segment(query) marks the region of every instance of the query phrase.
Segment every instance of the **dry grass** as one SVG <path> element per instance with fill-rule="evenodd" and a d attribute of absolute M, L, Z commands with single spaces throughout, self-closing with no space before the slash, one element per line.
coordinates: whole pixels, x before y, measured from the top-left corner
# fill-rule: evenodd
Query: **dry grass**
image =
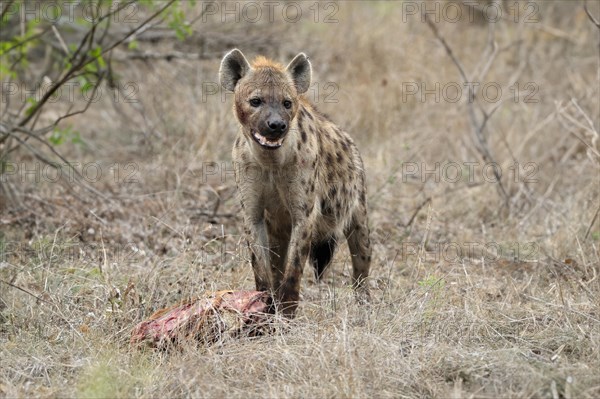
<path fill-rule="evenodd" d="M 481 82 L 499 82 L 506 100 L 487 125 L 489 146 L 502 171 L 511 206 L 507 210 L 495 183 L 486 182 L 479 165 L 470 183 L 467 175 L 457 182 L 406 176 L 402 168 L 409 162 L 432 169 L 436 162 L 483 162 L 473 146 L 464 98 L 456 103 L 402 96 L 403 83 L 462 83 L 456 69 L 427 26 L 416 16 L 403 23 L 400 3 L 339 3 L 338 24 L 313 23 L 310 16 L 297 23 L 221 24 L 217 18 L 194 25 L 196 35 L 205 37 L 207 60 L 139 61 L 117 64 L 123 80 L 138 83 L 140 103 L 115 105 L 106 97 L 73 123 L 87 145 L 60 147 L 73 162 L 97 162 L 105 173 L 93 186 L 107 194 L 111 200 L 89 199 L 85 204 L 75 198 L 75 192 L 43 179 L 38 183 L 12 176 L 23 198 L 22 206 L 2 211 L 0 307 L 0 396 L 11 397 L 225 397 L 508 397 L 591 398 L 600 396 L 600 292 L 599 221 L 589 228 L 599 205 L 598 114 L 598 32 L 577 2 L 540 3 L 538 23 L 498 23 L 494 32 L 500 53 Z M 277 333 L 260 338 L 226 341 L 210 347 L 186 347 L 170 353 L 132 350 L 127 344 L 131 328 L 155 310 L 206 290 L 253 288 L 253 281 L 240 233 L 241 220 L 232 177 L 204 176 L 207 162 L 227 163 L 236 129 L 229 105 L 215 95 L 202 99 L 203 83 L 216 81 L 219 58 L 230 45 L 237 45 L 248 55 L 261 53 L 284 60 L 303 50 L 312 58 L 320 108 L 355 136 L 367 168 L 374 250 L 372 276 L 373 304 L 357 307 L 349 289 L 349 261 L 346 247 L 339 252 L 324 284 L 315 284 L 307 270 L 299 316 L 292 322 L 276 321 Z M 488 33 L 485 23 L 440 23 L 439 28 L 469 73 L 482 69 Z M 508 87 L 513 79 L 538 86 L 535 103 L 514 100 Z M 196 51 L 200 44 L 191 39 L 176 43 L 157 43 L 152 51 Z M 535 165 L 534 183 L 512 177 L 510 165 Z M 325 103 L 327 81 L 338 85 L 337 103 Z M 134 181 L 125 181 L 127 163 L 135 165 Z M 119 165 L 119 178 L 108 168 Z M 459 260 L 453 253 L 459 246 L 463 251 Z M 488 111 L 496 104 L 481 102 Z M 24 153 L 18 162 L 31 162 Z"/>

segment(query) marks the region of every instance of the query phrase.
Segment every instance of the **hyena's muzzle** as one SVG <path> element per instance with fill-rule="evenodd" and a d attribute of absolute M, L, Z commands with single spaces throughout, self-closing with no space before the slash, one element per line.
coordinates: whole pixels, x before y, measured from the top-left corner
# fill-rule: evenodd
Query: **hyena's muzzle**
<path fill-rule="evenodd" d="M 276 106 L 267 106 L 265 109 L 266 116 L 258 125 L 255 129 L 251 129 L 252 137 L 258 144 L 267 149 L 276 149 L 281 147 L 286 136 L 289 130 L 289 122 L 284 114 L 282 116 Z"/>

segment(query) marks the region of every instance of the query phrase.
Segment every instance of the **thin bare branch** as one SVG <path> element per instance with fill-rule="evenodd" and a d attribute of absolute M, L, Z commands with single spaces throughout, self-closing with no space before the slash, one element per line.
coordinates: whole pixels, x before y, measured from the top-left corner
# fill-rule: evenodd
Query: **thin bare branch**
<path fill-rule="evenodd" d="M 589 225 L 589 226 L 584 237 L 584 239 L 587 239 L 590 233 L 592 228 L 596 221 L 600 212 L 600 205 L 599 205 L 593 218 Z"/>
<path fill-rule="evenodd" d="M 442 45 L 446 51 L 446 52 L 459 71 L 460 75 L 465 82 L 469 82 L 470 81 L 462 65 L 459 60 L 455 56 L 453 51 L 446 41 L 440 33 L 436 25 L 429 19 L 427 14 L 425 14 L 425 20 L 428 25 L 438 40 Z"/>
<path fill-rule="evenodd" d="M 477 149 L 485 162 L 497 164 L 488 148 L 487 140 L 484 134 L 485 129 L 489 120 L 498 107 L 497 105 L 490 113 L 479 106 L 481 117 L 478 117 L 475 111 L 475 90 L 469 94 L 469 99 L 467 103 L 467 110 L 471 124 L 473 134 L 475 138 L 474 143 Z M 452 49 L 439 31 L 436 25 L 425 15 L 425 20 L 435 36 L 442 45 L 458 71 L 465 84 L 471 82 L 461 63 L 455 55 Z M 481 75 L 486 75 L 498 52 L 493 33 L 493 27 L 490 27 L 489 41 L 491 50 L 489 58 L 481 72 Z M 493 170 L 500 193 L 504 200 L 504 205 L 508 207 L 510 203 L 508 194 L 501 180 L 501 176 L 495 167 Z"/>
<path fill-rule="evenodd" d="M 105 72 L 99 76 L 99 79 L 94 86 L 92 92 L 83 109 L 77 111 L 71 112 L 69 111 L 64 115 L 60 117 L 53 123 L 52 128 L 56 127 L 62 120 L 69 118 L 75 115 L 81 114 L 86 112 L 92 103 L 95 98 L 96 93 L 99 88 L 102 81 L 105 75 Z"/>
<path fill-rule="evenodd" d="M 7 4 L 4 7 L 1 14 L 0 15 L 0 20 L 4 20 L 4 18 L 6 14 L 11 7 L 15 0 L 9 0 Z"/>
<path fill-rule="evenodd" d="M 0 283 L 1 282 L 24 293 L 29 295 L 36 299 L 38 301 L 45 302 L 49 304 L 54 305 L 54 303 L 34 294 L 31 292 L 21 287 L 4 280 L 0 279 Z"/>
<path fill-rule="evenodd" d="M 599 29 L 600 29 L 600 21 L 597 20 L 591 13 L 588 8 L 587 4 L 587 0 L 585 0 L 584 3 L 584 9 L 588 17 L 595 26 Z"/>
<path fill-rule="evenodd" d="M 51 29 L 51 25 L 42 31 L 24 40 L 19 42 L 7 49 L 3 51 L 0 55 L 2 54 L 6 54 L 15 49 L 21 47 L 25 44 L 40 37 L 42 37 Z"/>
<path fill-rule="evenodd" d="M 81 187 L 105 200 L 109 201 L 109 198 L 91 186 L 85 183 L 85 179 L 80 172 L 75 169 L 70 162 L 69 162 L 50 144 L 36 135 L 21 127 L 14 129 L 28 135 L 41 143 L 46 147 L 68 167 L 73 172 L 73 176 L 78 179 L 78 183 Z M 52 167 L 59 168 L 60 164 L 49 159 L 40 152 L 18 136 L 16 133 L 10 133 L 14 138 L 25 147 L 39 160 Z"/>
<path fill-rule="evenodd" d="M 417 207 L 413 213 L 409 220 L 404 226 L 405 227 L 410 227 L 415 219 L 417 215 L 424 206 L 431 202 L 431 197 L 427 197 L 421 204 L 417 206 Z"/>
<path fill-rule="evenodd" d="M 52 30 L 55 36 L 59 42 L 62 49 L 67 56 L 69 55 L 69 51 L 67 46 L 64 40 L 60 34 L 58 30 L 55 25 L 52 25 Z"/>
<path fill-rule="evenodd" d="M 210 59 L 215 57 L 210 56 L 200 53 L 186 53 L 178 51 L 173 51 L 165 53 L 161 53 L 148 51 L 143 51 L 145 52 L 128 53 L 124 55 L 115 57 L 116 60 L 121 61 L 134 59 L 141 60 L 148 60 L 161 59 L 169 61 L 176 59 L 196 60 L 205 59 Z"/>

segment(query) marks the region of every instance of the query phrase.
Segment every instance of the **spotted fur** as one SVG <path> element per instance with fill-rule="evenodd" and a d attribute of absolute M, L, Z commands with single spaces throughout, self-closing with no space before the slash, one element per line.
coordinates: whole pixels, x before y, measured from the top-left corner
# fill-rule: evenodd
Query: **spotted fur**
<path fill-rule="evenodd" d="M 284 314 L 293 316 L 297 307 L 303 267 L 308 258 L 313 265 L 316 276 L 320 278 L 333 258 L 335 248 L 344 236 L 347 240 L 352 258 L 353 272 L 353 284 L 362 298 L 369 298 L 365 281 L 368 276 L 371 258 L 371 249 L 368 226 L 364 167 L 358 149 L 349 135 L 338 127 L 312 105 L 304 95 L 310 85 L 311 65 L 307 57 L 301 53 L 286 67 L 262 57 L 250 64 L 239 50 L 234 49 L 225 56 L 221 64 L 220 77 L 222 87 L 235 93 L 234 112 L 240 124 L 240 131 L 233 148 L 237 184 L 244 216 L 245 230 L 252 253 L 252 264 L 257 289 L 273 291 Z"/>

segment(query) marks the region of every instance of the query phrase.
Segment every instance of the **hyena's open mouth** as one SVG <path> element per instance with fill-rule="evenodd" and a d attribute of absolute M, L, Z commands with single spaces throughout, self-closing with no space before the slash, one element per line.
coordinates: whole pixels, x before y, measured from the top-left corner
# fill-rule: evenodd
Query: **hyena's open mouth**
<path fill-rule="evenodd" d="M 256 142 L 260 144 L 263 148 L 272 149 L 276 149 L 281 147 L 285 136 L 282 136 L 277 139 L 271 139 L 264 136 L 257 131 L 252 131 L 252 136 Z"/>

